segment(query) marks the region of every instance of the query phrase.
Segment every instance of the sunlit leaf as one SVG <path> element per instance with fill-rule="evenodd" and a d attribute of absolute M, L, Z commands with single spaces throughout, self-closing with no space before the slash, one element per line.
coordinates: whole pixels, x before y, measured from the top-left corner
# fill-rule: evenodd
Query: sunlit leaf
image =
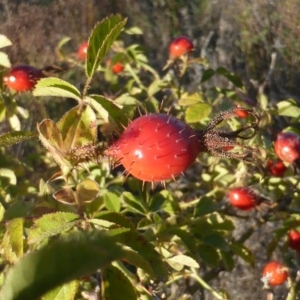
<path fill-rule="evenodd" d="M 202 95 L 199 93 L 187 94 L 189 93 L 184 93 L 178 101 L 178 104 L 182 106 L 189 106 L 203 101 Z"/>
<path fill-rule="evenodd" d="M 59 234 L 73 227 L 78 219 L 78 215 L 73 213 L 61 212 L 55 212 L 57 213 L 46 214 L 39 218 L 35 220 L 33 226 L 30 228 L 28 236 L 28 243 L 30 244 L 34 243 L 38 243 L 49 237 Z"/>
<path fill-rule="evenodd" d="M 105 268 L 102 272 L 103 287 L 102 294 L 103 298 L 107 300 L 113 300 L 117 299 L 128 300 L 138 300 L 138 296 L 132 284 L 128 278 L 119 269 L 114 266 L 110 266 Z"/>
<path fill-rule="evenodd" d="M 111 192 L 106 192 L 104 196 L 105 203 L 107 208 L 111 211 L 115 212 L 119 212 L 121 207 L 120 198 L 120 197 L 115 194 Z"/>
<path fill-rule="evenodd" d="M 49 245 L 47 245 L 36 251 L 30 253 L 23 257 L 12 267 L 8 271 L 6 275 L 5 281 L 0 292 L 2 298 L 6 300 L 13 300 L 36 299 L 52 289 L 58 286 L 80 277 L 88 275 L 100 268 L 102 268 L 111 262 L 122 257 L 122 249 L 114 242 L 112 237 L 108 237 L 98 231 L 86 231 L 73 233 L 60 238 Z"/>
<path fill-rule="evenodd" d="M 93 180 L 89 179 L 85 179 L 78 184 L 76 188 L 76 193 L 79 203 L 85 203 L 91 201 L 96 198 L 99 192 L 99 184 L 97 183 Z"/>
<path fill-rule="evenodd" d="M 200 267 L 198 263 L 192 258 L 188 256 L 180 254 L 181 255 L 177 255 L 170 258 L 167 258 L 166 261 L 173 267 L 177 270 L 179 271 L 185 266 L 191 267 L 194 268 L 198 268 Z"/>
<path fill-rule="evenodd" d="M 24 131 L 13 131 L 15 132 L 11 132 L 0 135 L 0 146 L 7 147 L 5 146 L 9 146 L 25 141 L 34 137 L 37 137 L 37 134 L 32 132 Z"/>
<path fill-rule="evenodd" d="M 77 291 L 79 284 L 79 282 L 77 281 L 73 281 L 71 282 L 55 288 L 42 297 L 42 300 L 71 300 L 75 299 L 75 295 Z"/>
<path fill-rule="evenodd" d="M 300 116 L 300 110 L 299 105 L 296 101 L 292 99 L 288 99 L 288 100 L 281 101 L 276 104 L 278 109 L 278 114 L 282 116 L 292 117 L 297 118 Z"/>
<path fill-rule="evenodd" d="M 126 19 L 123 19 L 119 14 L 106 18 L 95 26 L 89 39 L 87 51 L 86 68 L 86 73 L 89 78 L 93 77 L 93 76 L 102 60 L 103 60 L 105 56 L 108 52 L 112 44 L 116 39 L 120 33 L 126 23 Z"/>
<path fill-rule="evenodd" d="M 209 104 L 205 103 L 195 103 L 197 104 L 190 105 L 186 110 L 186 112 L 185 119 L 187 123 L 196 123 L 201 121 L 210 115 L 212 108 Z"/>
<path fill-rule="evenodd" d="M 7 54 L 3 52 L 0 52 L 0 65 L 6 67 L 6 68 L 10 68 L 11 67 L 11 63 Z"/>
<path fill-rule="evenodd" d="M 81 95 L 77 88 L 71 84 L 61 79 L 54 77 L 49 77 L 47 78 L 43 78 L 38 81 L 33 91 L 33 95 L 36 96 L 48 96 L 61 97 L 70 98 L 74 99 L 78 101 L 81 101 Z"/>
<path fill-rule="evenodd" d="M 11 40 L 6 37 L 5 35 L 1 34 L 0 35 L 0 48 L 5 48 L 3 47 L 11 46 L 12 44 Z"/>

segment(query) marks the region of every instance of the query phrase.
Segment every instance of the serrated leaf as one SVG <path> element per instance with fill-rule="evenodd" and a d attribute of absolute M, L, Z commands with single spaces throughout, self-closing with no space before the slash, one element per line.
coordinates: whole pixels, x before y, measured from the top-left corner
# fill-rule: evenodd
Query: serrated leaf
<path fill-rule="evenodd" d="M 73 300 L 75 297 L 79 284 L 80 283 L 76 280 L 58 287 L 52 290 L 42 297 L 42 300 Z"/>
<path fill-rule="evenodd" d="M 205 263 L 206 264 L 211 267 L 215 267 L 219 265 L 220 259 L 220 257 L 216 249 L 210 246 L 202 244 L 201 243 L 198 247 L 198 252 L 200 256 Z"/>
<path fill-rule="evenodd" d="M 33 95 L 36 96 L 48 96 L 59 97 L 70 98 L 74 99 L 78 101 L 81 101 L 81 95 L 79 91 L 76 87 L 69 83 L 61 79 L 54 77 L 50 77 L 46 78 L 43 78 L 38 81 L 33 91 Z"/>
<path fill-rule="evenodd" d="M 129 192 L 124 192 L 122 195 L 122 197 L 127 206 L 126 208 L 131 211 L 138 213 L 143 214 L 147 213 L 147 210 L 143 204 L 141 199 L 139 199 L 131 193 Z"/>
<path fill-rule="evenodd" d="M 300 110 L 299 105 L 296 101 L 292 99 L 288 99 L 288 100 L 281 101 L 276 104 L 278 109 L 278 114 L 282 116 L 292 117 L 297 118 L 300 116 Z"/>
<path fill-rule="evenodd" d="M 111 120 L 112 121 L 119 126 L 120 125 L 126 125 L 128 121 L 128 117 L 126 114 L 126 109 L 128 108 L 123 108 L 123 106 L 112 100 L 100 95 L 90 95 L 90 96 L 86 98 L 93 109 L 96 111 L 98 118 L 102 119 L 103 124 L 104 123 L 111 123 Z"/>
<path fill-rule="evenodd" d="M 118 299 L 127 300 L 138 300 L 137 294 L 132 284 L 128 278 L 119 269 L 114 266 L 110 266 L 105 268 L 102 272 L 102 297 L 106 300 L 114 300 Z"/>
<path fill-rule="evenodd" d="M 152 278 L 155 277 L 154 271 L 153 270 L 151 266 L 147 260 L 137 252 L 128 247 L 124 247 L 124 254 L 122 259 L 138 268 L 142 269 L 152 277 Z"/>
<path fill-rule="evenodd" d="M 228 244 L 222 235 L 218 234 L 211 234 L 205 236 L 202 241 L 206 244 L 212 246 L 212 247 L 220 249 L 224 251 L 229 251 L 230 249 Z"/>
<path fill-rule="evenodd" d="M 24 131 L 13 131 L 15 132 L 11 132 L 0 135 L 0 146 L 3 147 L 10 146 L 27 140 L 34 137 L 37 137 L 37 134 L 32 132 Z"/>
<path fill-rule="evenodd" d="M 166 269 L 164 264 L 159 253 L 157 252 L 152 244 L 146 240 L 146 238 L 134 230 L 127 231 L 121 230 L 111 231 L 107 233 L 113 234 L 115 241 L 127 246 L 131 248 L 140 254 L 151 266 L 154 272 L 156 277 L 163 279 L 166 275 Z"/>
<path fill-rule="evenodd" d="M 117 224 L 121 226 L 122 227 L 134 229 L 135 228 L 132 222 L 126 217 L 122 214 L 116 212 L 102 211 L 95 216 L 95 218 L 97 218 L 109 221 Z"/>
<path fill-rule="evenodd" d="M 90 106 L 84 106 L 78 105 L 70 110 L 61 118 L 57 124 L 57 128 L 60 130 L 64 146 L 67 152 L 77 147 L 89 144 L 95 142 L 97 133 L 97 121 L 96 116 L 94 112 Z"/>
<path fill-rule="evenodd" d="M 206 215 L 216 211 L 217 207 L 216 203 L 215 202 L 211 197 L 204 196 L 200 198 L 196 206 L 195 211 L 195 217 L 198 217 Z"/>
<path fill-rule="evenodd" d="M 11 63 L 7 54 L 3 52 L 0 52 L 0 65 L 6 67 L 6 68 L 10 68 L 11 67 Z"/>
<path fill-rule="evenodd" d="M 106 194 L 105 192 L 104 198 L 106 207 L 111 211 L 115 212 L 119 212 L 121 208 L 120 197 L 115 194 L 111 192 L 107 192 Z"/>
<path fill-rule="evenodd" d="M 126 23 L 127 19 L 123 19 L 119 14 L 106 18 L 95 26 L 89 39 L 87 51 L 86 68 L 86 73 L 89 78 L 92 78 L 98 67 L 101 62 L 109 51 L 112 44 L 116 39 L 120 33 Z"/>
<path fill-rule="evenodd" d="M 250 250 L 244 245 L 240 243 L 233 243 L 229 245 L 231 246 L 230 247 L 233 252 L 239 256 L 246 262 L 251 266 L 255 265 L 254 264 L 254 257 Z"/>
<path fill-rule="evenodd" d="M 232 270 L 234 267 L 235 266 L 233 258 L 231 253 L 227 251 L 220 251 L 220 254 L 225 267 L 228 272 L 232 271 Z"/>
<path fill-rule="evenodd" d="M 228 79 L 233 85 L 239 88 L 242 88 L 243 86 L 243 84 L 241 80 L 238 76 L 233 73 L 229 72 L 226 68 L 222 67 L 219 67 L 216 71 L 217 74 L 222 75 Z"/>
<path fill-rule="evenodd" d="M 0 48 L 5 48 L 3 47 L 11 46 L 12 44 L 12 43 L 5 35 L 1 34 L 0 35 Z"/>
<path fill-rule="evenodd" d="M 77 200 L 78 198 L 79 203 L 86 203 L 96 198 L 99 192 L 99 184 L 94 181 L 90 179 L 85 179 L 77 185 L 76 190 Z"/>
<path fill-rule="evenodd" d="M 204 71 L 201 78 L 201 83 L 202 83 L 208 80 L 215 75 L 215 70 L 211 69 L 208 69 L 204 70 Z"/>
<path fill-rule="evenodd" d="M 29 231 L 28 240 L 29 245 L 33 243 L 38 243 L 45 239 L 50 237 L 61 233 L 71 228 L 75 225 L 79 215 L 73 213 L 61 212 L 55 212 L 57 213 L 47 214 L 36 220 L 35 220 L 33 225 Z"/>
<path fill-rule="evenodd" d="M 177 255 L 170 258 L 167 258 L 166 261 L 173 267 L 177 270 L 179 271 L 185 266 L 187 266 L 193 268 L 198 268 L 200 267 L 198 263 L 192 258 L 188 256 L 184 255 Z"/>
<path fill-rule="evenodd" d="M 37 124 L 37 129 L 39 133 L 39 138 L 42 143 L 46 149 L 50 152 L 53 157 L 53 158 L 62 168 L 67 167 L 65 168 L 70 168 L 72 167 L 70 163 L 65 159 L 64 158 L 66 155 L 66 150 L 63 143 L 61 132 L 53 121 L 49 119 L 44 119 L 41 123 Z"/>
<path fill-rule="evenodd" d="M 10 221 L 7 228 L 8 233 L 12 250 L 16 255 L 17 257 L 21 257 L 23 254 L 23 241 L 24 237 L 23 226 L 24 221 L 23 218 L 15 218 Z"/>
<path fill-rule="evenodd" d="M 113 238 L 109 237 L 98 231 L 86 231 L 69 234 L 38 250 L 30 253 L 20 259 L 16 264 L 8 270 L 4 283 L 0 292 L 2 298 L 6 300 L 13 300 L 36 299 L 52 289 L 67 282 L 94 272 L 98 269 L 104 267 L 114 260 L 122 258 L 122 250 L 120 246 L 115 243 Z"/>
<path fill-rule="evenodd" d="M 209 104 L 205 103 L 198 103 L 196 104 L 190 105 L 186 110 L 185 119 L 187 123 L 196 123 L 201 121 L 210 115 L 212 108 Z"/>
<path fill-rule="evenodd" d="M 193 105 L 200 102 L 203 102 L 203 98 L 201 94 L 199 93 L 195 93 L 191 94 L 187 93 L 184 93 L 178 101 L 178 104 L 182 106 L 188 106 Z"/>

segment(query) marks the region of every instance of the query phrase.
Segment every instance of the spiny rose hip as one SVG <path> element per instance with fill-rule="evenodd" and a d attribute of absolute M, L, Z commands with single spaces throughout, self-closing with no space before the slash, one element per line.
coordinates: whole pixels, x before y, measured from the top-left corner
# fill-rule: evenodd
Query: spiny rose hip
<path fill-rule="evenodd" d="M 253 208 L 257 205 L 257 198 L 255 194 L 248 188 L 242 187 L 239 187 L 229 190 L 228 195 L 229 200 L 232 205 L 237 208 L 243 210 L 249 210 Z"/>
<path fill-rule="evenodd" d="M 293 132 L 282 132 L 280 133 L 279 133 L 276 140 L 274 144 L 274 148 L 275 152 L 280 159 L 289 163 L 293 163 L 298 160 L 299 160 L 300 156 L 300 136 L 297 134 Z"/>
<path fill-rule="evenodd" d="M 288 276 L 287 268 L 279 262 L 275 261 L 272 261 L 265 265 L 265 266 L 262 273 L 263 275 L 262 281 L 263 281 L 272 286 L 280 285 L 281 284 L 285 282 Z"/>
<path fill-rule="evenodd" d="M 44 76 L 40 70 L 28 65 L 20 65 L 12 68 L 9 72 L 3 79 L 5 84 L 12 89 L 20 92 L 27 91 L 33 89 L 39 79 L 40 79 Z"/>
<path fill-rule="evenodd" d="M 185 171 L 195 160 L 200 149 L 197 135 L 195 130 L 194 130 L 182 121 L 170 115 L 160 113 L 141 116 L 133 121 L 125 130 L 117 141 L 110 146 L 106 152 L 107 155 L 112 157 L 123 165 L 128 173 L 141 180 L 151 182 L 157 182 L 171 179 Z"/>

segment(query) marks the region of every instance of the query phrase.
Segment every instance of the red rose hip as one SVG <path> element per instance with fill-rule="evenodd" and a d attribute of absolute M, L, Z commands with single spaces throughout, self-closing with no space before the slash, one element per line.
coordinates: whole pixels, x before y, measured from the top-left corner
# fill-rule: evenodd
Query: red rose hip
<path fill-rule="evenodd" d="M 279 285 L 285 282 L 288 276 L 287 268 L 279 262 L 275 261 L 272 261 L 265 265 L 265 266 L 262 273 L 264 277 L 261 279 L 269 285 L 274 286 Z"/>
<path fill-rule="evenodd" d="M 278 177 L 282 177 L 284 174 L 287 168 L 281 160 L 277 160 L 273 161 L 274 160 L 269 160 L 267 166 L 267 168 L 268 172 L 274 176 Z"/>
<path fill-rule="evenodd" d="M 123 63 L 122 65 L 120 62 L 118 62 L 114 64 L 112 68 L 113 73 L 117 74 L 121 73 L 124 69 Z"/>
<path fill-rule="evenodd" d="M 43 77 L 45 77 L 40 70 L 28 65 L 20 65 L 12 68 L 9 72 L 3 79 L 5 84 L 12 89 L 20 92 L 29 91 L 29 90 L 33 89 L 37 82 L 37 81 Z"/>
<path fill-rule="evenodd" d="M 255 194 L 248 188 L 242 187 L 239 187 L 229 190 L 228 195 L 229 200 L 232 205 L 237 208 L 241 210 L 249 210 L 253 208 L 257 205 L 257 198 Z"/>
<path fill-rule="evenodd" d="M 294 249 L 295 250 L 300 252 L 300 232 L 296 230 L 290 230 L 288 234 L 288 239 L 290 248 Z"/>
<path fill-rule="evenodd" d="M 79 59 L 84 60 L 82 61 L 86 60 L 87 53 L 88 43 L 89 42 L 83 42 L 79 47 L 77 51 L 77 55 Z"/>
<path fill-rule="evenodd" d="M 180 120 L 170 115 L 159 113 L 161 114 L 151 114 L 142 116 L 131 122 L 121 135 L 118 140 L 114 143 L 106 150 L 106 154 L 112 157 L 123 165 L 128 173 L 143 181 L 154 182 L 162 181 L 171 179 L 185 171 L 195 160 L 200 150 L 200 148 L 196 131 Z"/>
<path fill-rule="evenodd" d="M 300 136 L 297 134 L 293 132 L 283 132 L 279 133 L 276 140 L 274 144 L 274 149 L 277 156 L 283 161 L 285 161 L 289 163 L 293 163 L 298 160 L 299 160 L 300 156 Z"/>
<path fill-rule="evenodd" d="M 178 37 L 172 41 L 169 47 L 169 54 L 171 58 L 175 58 L 179 57 L 184 54 L 190 53 L 194 48 L 192 40 L 188 37 L 184 36 L 180 36 Z"/>

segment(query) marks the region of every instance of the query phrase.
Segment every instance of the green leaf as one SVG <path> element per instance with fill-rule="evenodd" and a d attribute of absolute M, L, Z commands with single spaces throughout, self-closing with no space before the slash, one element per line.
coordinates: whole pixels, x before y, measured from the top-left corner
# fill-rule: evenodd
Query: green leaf
<path fill-rule="evenodd" d="M 203 238 L 203 242 L 208 245 L 212 246 L 212 247 L 220 249 L 224 251 L 229 251 L 230 249 L 228 244 L 222 235 L 218 234 L 210 234 L 212 235 L 207 235 Z"/>
<path fill-rule="evenodd" d="M 132 222 L 126 217 L 122 214 L 114 212 L 104 211 L 103 211 L 99 213 L 94 217 L 101 219 L 109 221 L 117 224 L 121 226 L 122 227 L 133 229 L 134 229 L 134 226 Z"/>
<path fill-rule="evenodd" d="M 155 94 L 160 91 L 164 88 L 168 86 L 168 83 L 166 81 L 159 79 L 158 80 L 154 80 L 150 85 L 148 88 L 147 93 L 148 91 L 148 97 L 152 97 Z"/>
<path fill-rule="evenodd" d="M 209 104 L 205 103 L 195 103 L 197 104 L 190 105 L 186 110 L 186 112 L 185 119 L 187 123 L 196 123 L 201 121 L 210 115 L 212 108 Z"/>
<path fill-rule="evenodd" d="M 102 288 L 102 295 L 103 299 L 108 300 L 115 300 L 119 299 L 126 300 L 138 300 L 138 297 L 133 285 L 127 277 L 119 269 L 114 266 L 110 266 L 105 268 L 102 272 L 102 281 L 103 279 Z"/>
<path fill-rule="evenodd" d="M 143 214 L 147 213 L 147 210 L 144 205 L 142 199 L 137 198 L 137 196 L 134 196 L 132 193 L 128 192 L 124 192 L 122 195 L 122 197 L 124 201 L 127 206 L 126 208 L 131 211 L 134 212 L 139 213 L 145 215 Z"/>
<path fill-rule="evenodd" d="M 66 155 L 66 150 L 63 143 L 61 132 L 53 121 L 49 119 L 44 119 L 41 123 L 37 124 L 37 129 L 39 133 L 39 138 L 42 143 L 46 149 L 50 152 L 57 164 L 58 164 L 63 168 L 70 168 L 72 167 L 70 163 L 65 159 L 64 158 Z"/>
<path fill-rule="evenodd" d="M 230 246 L 231 250 L 236 254 L 239 256 L 246 262 L 251 266 L 255 265 L 254 264 L 254 257 L 250 250 L 244 245 L 240 243 L 232 243 Z"/>
<path fill-rule="evenodd" d="M 42 300 L 73 300 L 75 297 L 79 284 L 79 282 L 77 281 L 72 281 L 72 282 L 65 284 L 56 288 L 52 290 L 42 297 Z"/>
<path fill-rule="evenodd" d="M 124 254 L 122 260 L 127 262 L 133 265 L 138 268 L 142 269 L 152 277 L 152 278 L 156 276 L 155 275 L 151 265 L 149 263 L 144 257 L 137 252 L 128 247 L 124 247 Z"/>
<path fill-rule="evenodd" d="M 87 51 L 86 68 L 86 73 L 89 78 L 93 77 L 93 76 L 101 62 L 110 49 L 111 46 L 118 36 L 126 23 L 127 19 L 123 19 L 119 14 L 106 18 L 95 26 L 89 39 Z"/>
<path fill-rule="evenodd" d="M 164 205 L 166 201 L 168 201 L 166 193 L 163 192 L 165 191 L 160 191 L 159 193 L 155 193 L 151 198 L 151 200 L 149 206 L 149 211 L 155 212 L 161 209 Z"/>
<path fill-rule="evenodd" d="M 31 203 L 20 201 L 18 201 L 14 203 L 5 211 L 4 216 L 4 220 L 11 220 L 15 218 L 18 218 L 27 217 L 31 211 L 33 206 L 33 204 Z"/>
<path fill-rule="evenodd" d="M 198 217 L 206 215 L 216 211 L 217 207 L 216 203 L 215 202 L 212 197 L 210 197 L 204 196 L 200 198 L 196 206 L 195 211 L 195 217 Z"/>
<path fill-rule="evenodd" d="M 12 249 L 13 252 L 16 253 L 17 257 L 21 257 L 23 254 L 23 225 L 24 221 L 23 218 L 15 218 L 10 221 L 7 228 L 9 236 Z"/>
<path fill-rule="evenodd" d="M 233 254 L 227 251 L 220 251 L 220 254 L 225 267 L 228 272 L 232 271 L 232 270 L 234 267 L 235 266 L 234 261 L 232 255 Z"/>
<path fill-rule="evenodd" d="M 211 267 L 217 267 L 220 261 L 220 257 L 216 249 L 212 247 L 207 245 L 202 244 L 198 246 L 198 252 L 201 258 L 205 263 L 207 265 Z"/>
<path fill-rule="evenodd" d="M 199 93 L 195 93 L 191 94 L 187 93 L 184 93 L 178 101 L 178 104 L 182 106 L 188 106 L 193 105 L 200 102 L 203 102 L 203 99 L 201 94 Z"/>
<path fill-rule="evenodd" d="M 0 177 L 4 177 L 8 179 L 9 183 L 9 184 L 14 185 L 16 185 L 17 181 L 17 178 L 15 173 L 14 170 L 9 169 L 5 168 L 0 168 Z"/>
<path fill-rule="evenodd" d="M 3 147 L 9 146 L 25 141 L 29 139 L 37 136 L 36 133 L 25 131 L 13 131 L 15 132 L 11 132 L 0 135 L 0 146 Z"/>
<path fill-rule="evenodd" d="M 44 215 L 40 218 L 34 221 L 34 223 L 30 230 L 29 229 L 28 242 L 30 244 L 35 243 L 39 243 L 45 239 L 50 237 L 61 233 L 72 228 L 76 223 L 78 219 L 78 215 L 73 213 L 61 212 L 55 212 L 57 213 L 48 214 Z"/>
<path fill-rule="evenodd" d="M 79 91 L 76 87 L 65 81 L 61 79 L 54 77 L 50 77 L 46 78 L 43 78 L 38 81 L 33 91 L 33 95 L 36 96 L 48 96 L 61 97 L 70 98 L 74 99 L 78 101 L 81 101 L 81 95 Z"/>
<path fill-rule="evenodd" d="M 142 29 L 138 28 L 140 27 L 132 26 L 134 27 L 131 27 L 125 30 L 125 33 L 131 35 L 142 35 L 143 33 Z"/>
<path fill-rule="evenodd" d="M 11 46 L 12 44 L 12 43 L 5 35 L 1 34 L 0 35 L 0 48 L 5 48 L 3 47 Z"/>
<path fill-rule="evenodd" d="M 79 203 L 86 203 L 91 201 L 96 198 L 99 192 L 99 184 L 94 181 L 90 179 L 85 179 L 77 185 L 76 190 L 76 195 Z"/>
<path fill-rule="evenodd" d="M 276 104 L 278 109 L 278 114 L 282 116 L 293 117 L 298 118 L 300 115 L 300 110 L 299 105 L 295 100 L 291 99 L 286 99 L 288 100 L 281 101 Z"/>
<path fill-rule="evenodd" d="M 206 69 L 203 73 L 202 75 L 201 82 L 202 83 L 208 80 L 215 75 L 215 71 L 212 69 Z"/>
<path fill-rule="evenodd" d="M 174 269 L 179 271 L 185 266 L 187 266 L 193 268 L 198 268 L 200 267 L 198 263 L 192 258 L 188 256 L 184 255 L 177 255 L 170 258 L 167 258 L 166 260 Z"/>
<path fill-rule="evenodd" d="M 219 67 L 216 71 L 216 73 L 223 76 L 229 80 L 233 85 L 239 88 L 242 88 L 243 86 L 243 84 L 240 78 L 236 75 L 230 72 L 225 68 L 223 67 Z"/>
<path fill-rule="evenodd" d="M 0 65 L 6 67 L 6 68 L 10 68 L 11 66 L 11 64 L 9 58 L 7 54 L 3 52 L 0 52 Z"/>
<path fill-rule="evenodd" d="M 106 266 L 111 262 L 122 257 L 122 249 L 114 242 L 112 237 L 108 237 L 98 231 L 85 232 L 73 233 L 60 238 L 52 243 L 51 245 L 47 245 L 36 251 L 30 253 L 23 257 L 12 267 L 8 271 L 4 283 L 0 292 L 2 298 L 6 300 L 13 300 L 36 299 L 55 287 L 91 273 Z"/>
<path fill-rule="evenodd" d="M 63 141 L 64 147 L 67 152 L 77 147 L 93 143 L 96 141 L 97 131 L 97 121 L 96 116 L 94 112 L 90 106 L 83 106 L 79 105 L 68 111 L 57 123 L 57 126 L 61 133 Z"/>
<path fill-rule="evenodd" d="M 146 240 L 147 239 L 133 229 L 129 231 L 116 231 L 116 233 L 109 231 L 108 233 L 114 234 L 113 236 L 116 242 L 118 242 L 131 248 L 141 255 L 148 262 L 152 268 L 154 272 L 156 277 L 162 279 L 166 277 L 166 271 L 165 266 L 161 258 L 161 255 L 157 252 L 152 244 Z"/>
<path fill-rule="evenodd" d="M 119 212 L 121 208 L 120 197 L 115 194 L 111 192 L 107 192 L 106 194 L 105 192 L 104 198 L 106 206 L 109 210 L 115 212 Z"/>

